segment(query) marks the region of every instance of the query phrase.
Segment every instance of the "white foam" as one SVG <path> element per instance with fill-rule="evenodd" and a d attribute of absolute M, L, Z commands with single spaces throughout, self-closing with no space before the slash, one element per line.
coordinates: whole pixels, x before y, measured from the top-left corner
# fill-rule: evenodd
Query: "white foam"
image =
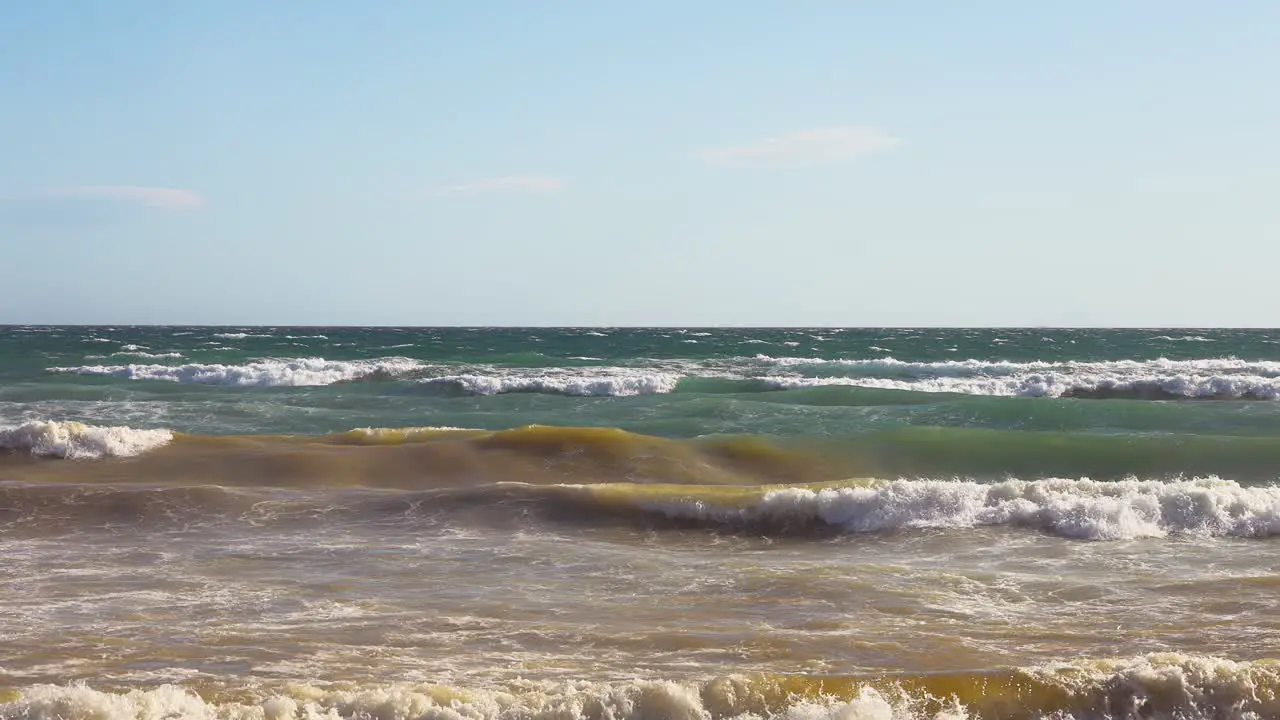
<path fill-rule="evenodd" d="M 175 352 L 153 353 L 144 351 L 120 351 L 111 354 L 115 356 L 135 357 L 143 359 L 175 359 L 184 357 L 182 352 Z M 100 356 L 87 356 L 90 357 L 102 357 Z"/>
<path fill-rule="evenodd" d="M 80 423 L 36 420 L 13 426 L 0 426 L 0 448 L 12 451 L 28 452 L 32 455 L 73 459 L 94 459 L 108 457 L 131 457 L 164 446 L 172 440 L 172 432 L 164 429 L 137 429 L 125 426 L 94 426 Z"/>
<path fill-rule="evenodd" d="M 16 699 L 0 706 L 0 718 L 39 720 L 165 720 L 176 718 L 243 720 L 338 720 L 342 718 L 378 718 L 385 720 L 576 720 L 583 717 L 622 720 L 957 720 L 1008 715 L 1011 699 L 1022 697 L 1025 716 L 1066 720 L 1107 717 L 1259 720 L 1280 715 L 1280 670 L 1274 662 L 1239 662 L 1217 657 L 1164 653 L 1142 657 L 1107 660 L 1080 660 L 1012 670 L 1008 682 L 992 676 L 988 693 L 971 694 L 965 700 L 929 695 L 927 676 L 921 689 L 885 680 L 853 681 L 845 691 L 780 696 L 776 678 L 731 676 L 696 682 L 639 680 L 608 682 L 541 682 L 524 679 L 497 687 L 466 689 L 423 683 L 391 684 L 349 688 L 293 683 L 274 692 L 250 691 L 242 702 L 209 702 L 191 690 L 173 685 L 111 693 L 80 684 L 28 686 L 19 690 Z"/>
<path fill-rule="evenodd" d="M 1193 398 L 1239 398 L 1280 399 L 1280 361 L 1248 361 L 1232 358 L 1181 360 L 1129 360 L 1098 362 L 1025 362 L 962 360 L 925 363 L 899 361 L 893 358 L 845 360 L 758 356 L 755 360 L 789 370 L 792 374 L 774 374 L 760 379 L 779 389 L 836 385 L 929 392 L 1001 396 L 1058 397 L 1075 394 L 1126 395 L 1155 394 Z M 822 378 L 800 373 L 806 367 L 823 368 Z"/>
<path fill-rule="evenodd" d="M 1251 398 L 1269 400 L 1280 398 L 1280 378 L 1254 375 L 1149 375 L 1127 376 L 1103 373 L 1091 374 L 1074 374 L 1048 372 L 998 377 L 957 377 L 924 378 L 910 381 L 886 378 L 871 378 L 771 376 L 760 378 L 763 382 L 780 390 L 822 386 L 847 386 L 938 393 L 952 393 L 991 396 L 1051 397 L 1089 394 L 1121 396 L 1151 394 L 1190 398 Z"/>
<path fill-rule="evenodd" d="M 17 701 L 0 707 L 0 717 L 30 720 L 170 720 L 175 718 L 209 720 L 340 720 L 344 718 L 379 718 L 383 720 L 574 720 L 590 718 L 621 720 L 763 720 L 746 709 L 756 703 L 745 680 L 727 679 L 707 689 L 693 683 L 638 681 L 627 683 L 524 683 L 508 689 L 464 690 L 428 685 L 394 685 L 342 690 L 296 685 L 286 694 L 274 695 L 253 704 L 207 702 L 194 692 L 175 685 L 116 693 L 100 692 L 80 683 L 66 686 L 38 685 L 23 689 Z M 783 710 L 783 714 L 763 716 L 793 720 L 912 720 L 918 716 L 903 713 L 907 707 L 895 708 L 892 700 L 871 687 L 860 688 L 858 696 L 846 701 L 807 699 Z M 936 720 L 953 720 L 961 715 L 928 715 Z"/>
<path fill-rule="evenodd" d="M 243 332 L 231 332 L 227 333 L 214 333 L 211 337 L 226 339 L 262 338 L 269 338 L 274 336 L 268 334 L 259 334 Z"/>
<path fill-rule="evenodd" d="M 880 484 L 822 489 L 788 488 L 768 491 L 757 504 L 747 507 L 723 507 L 705 501 L 681 500 L 640 501 L 641 508 L 675 518 L 728 523 L 821 523 L 851 534 L 933 528 L 967 528 L 998 525 L 1034 528 L 1066 538 L 1093 540 L 1117 540 L 1185 535 L 1190 536 L 1264 538 L 1280 534 L 1280 486 L 1245 487 L 1219 477 L 1165 482 L 1132 480 L 1105 482 L 1082 479 L 1012 480 L 990 484 L 957 480 L 899 480 Z"/>
<path fill-rule="evenodd" d="M 861 359 L 833 359 L 790 357 L 776 357 L 760 354 L 754 360 L 784 366 L 810 365 L 819 366 L 839 366 L 852 370 L 867 370 L 868 374 L 916 377 L 965 376 L 978 374 L 995 375 L 1012 375 L 1030 372 L 1059 371 L 1063 372 L 1166 373 L 1248 373 L 1280 377 L 1280 361 L 1250 361 L 1232 357 L 1179 360 L 1160 358 L 1149 360 L 1083 361 L 1050 362 L 1046 361 L 1015 362 L 1011 361 L 971 359 L 930 362 L 902 361 L 892 357 Z"/>
<path fill-rule="evenodd" d="M 419 369 L 422 365 L 417 361 L 405 358 L 386 358 L 375 360 L 332 361 L 321 358 L 303 358 L 299 359 L 269 359 L 240 365 L 206 364 L 195 363 L 179 365 L 137 364 L 110 366 L 100 365 L 50 368 L 48 372 L 112 377 L 135 380 L 149 380 L 214 385 L 273 387 L 280 386 L 320 386 L 378 375 L 399 376 Z"/>
<path fill-rule="evenodd" d="M 631 396 L 673 393 L 683 376 L 677 373 L 644 371 L 626 368 L 592 367 L 586 368 L 494 371 L 484 374 L 462 374 L 429 379 L 423 382 L 455 385 L 470 393 L 484 395 L 526 392 L 570 395 L 575 396 Z"/>
<path fill-rule="evenodd" d="M 421 438 L 428 438 L 445 433 L 470 432 L 480 432 L 476 429 L 452 426 L 419 426 L 417 427 L 366 427 L 354 428 L 338 436 L 373 443 L 392 443 L 409 441 Z"/>

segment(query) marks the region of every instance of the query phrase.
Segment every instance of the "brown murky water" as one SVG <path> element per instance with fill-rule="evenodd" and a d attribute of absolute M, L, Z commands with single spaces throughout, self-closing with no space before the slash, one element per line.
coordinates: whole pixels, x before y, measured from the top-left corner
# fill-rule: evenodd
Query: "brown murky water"
<path fill-rule="evenodd" d="M 816 479 L 808 485 L 754 485 L 749 468 L 644 438 L 617 458 L 592 445 L 573 453 L 545 438 L 467 434 L 438 446 L 286 441 L 180 441 L 139 458 L 82 462 L 5 457 L 0 488 L 0 681 L 5 717 L 820 717 L 1271 717 L 1280 710 L 1280 669 L 1268 662 L 1280 638 L 1280 546 L 1263 537 L 1280 503 L 1280 491 L 1217 480 L 1154 483 L 883 481 Z M 685 467 L 685 483 L 648 483 L 643 467 Z M 610 482 L 564 483 L 566 469 L 576 474 Z M 443 456 L 455 464 L 426 473 Z"/>

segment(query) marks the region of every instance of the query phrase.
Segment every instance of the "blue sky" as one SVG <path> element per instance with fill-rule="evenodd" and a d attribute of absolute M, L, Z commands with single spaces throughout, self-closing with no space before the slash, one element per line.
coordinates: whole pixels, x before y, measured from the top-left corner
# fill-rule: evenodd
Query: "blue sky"
<path fill-rule="evenodd" d="M 1280 325 L 1280 137 L 1280 2 L 1198 2 L 666 2 L 164 2 L 67 0 L 0 4 L 0 323 L 994 325 Z"/>

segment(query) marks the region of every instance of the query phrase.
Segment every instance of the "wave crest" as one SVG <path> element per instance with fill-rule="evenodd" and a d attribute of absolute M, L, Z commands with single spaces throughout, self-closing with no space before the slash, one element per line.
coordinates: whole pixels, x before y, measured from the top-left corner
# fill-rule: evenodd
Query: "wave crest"
<path fill-rule="evenodd" d="M 297 359 L 269 359 L 238 365 L 192 363 L 180 365 L 138 364 L 111 366 L 102 365 L 48 368 L 53 373 L 111 377 L 134 380 L 148 380 L 211 385 L 270 387 L 293 386 L 321 386 L 367 378 L 404 376 L 423 367 L 418 361 L 406 358 L 385 358 L 374 360 L 333 361 L 320 358 L 301 358 Z"/>
<path fill-rule="evenodd" d="M 1134 480 L 1103 482 L 1086 479 L 1012 480 L 990 484 L 957 480 L 864 481 L 827 487 L 777 487 L 768 489 L 722 488 L 702 493 L 678 486 L 571 486 L 596 497 L 624 503 L 669 519 L 715 525 L 748 527 L 783 533 L 806 532 L 814 528 L 850 534 L 927 529 L 960 529 L 987 526 L 1029 527 L 1067 538 L 1089 540 L 1119 540 L 1179 536 L 1264 538 L 1280 534 L 1280 486 L 1246 487 L 1217 477 L 1169 482 Z"/>
<path fill-rule="evenodd" d="M 674 393 L 682 377 L 679 373 L 651 372 L 621 368 L 600 367 L 587 370 L 569 370 L 551 369 L 533 373 L 512 372 L 488 374 L 466 374 L 432 378 L 423 381 L 429 384 L 454 386 L 470 394 L 485 395 L 516 393 L 539 393 L 578 396 L 609 396 L 618 397 Z"/>
<path fill-rule="evenodd" d="M 840 385 L 867 388 L 993 396 L 1165 399 L 1257 399 L 1272 400 L 1280 398 L 1280 362 L 1222 358 L 1187 360 L 1148 360 L 1033 362 L 966 360 L 935 362 L 904 362 L 892 358 L 857 360 L 835 360 L 796 358 L 774 358 L 761 355 L 755 360 L 796 374 L 772 374 L 761 378 L 771 388 L 784 390 L 817 386 Z"/>
<path fill-rule="evenodd" d="M 1280 715 L 1280 664 L 1267 661 L 1239 662 L 1217 657 L 1170 653 L 1114 660 L 1079 660 L 1037 667 L 920 675 L 840 676 L 726 676 L 698 682 L 652 680 L 559 682 L 524 680 L 498 686 L 469 689 L 424 683 L 341 688 L 296 684 L 274 691 L 249 691 L 222 702 L 174 685 L 107 693 L 82 684 L 29 686 L 18 691 L 15 698 L 0 706 L 0 718 L 134 720 L 187 717 L 268 720 L 315 718 L 377 717 L 386 720 L 576 720 L 580 718 L 611 718 L 615 720 L 764 720 L 963 720 L 989 717 L 1083 719 L 1109 718 L 1254 719 Z"/>
<path fill-rule="evenodd" d="M 174 438 L 172 432 L 165 429 L 137 429 L 125 426 L 94 426 L 81 423 L 36 420 L 13 426 L 0 426 L 0 449 L 29 453 L 36 456 L 75 459 L 96 459 L 108 457 L 132 457 L 166 445 Z"/>

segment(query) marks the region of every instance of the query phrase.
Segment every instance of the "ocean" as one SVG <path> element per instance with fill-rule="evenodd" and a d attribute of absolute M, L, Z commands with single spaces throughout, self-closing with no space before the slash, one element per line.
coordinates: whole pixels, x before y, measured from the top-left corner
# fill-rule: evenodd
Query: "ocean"
<path fill-rule="evenodd" d="M 369 718 L 707 719 L 1280 718 L 1280 653 L 1280 330 L 123 327 L 0 327 L 0 718 Z"/>

